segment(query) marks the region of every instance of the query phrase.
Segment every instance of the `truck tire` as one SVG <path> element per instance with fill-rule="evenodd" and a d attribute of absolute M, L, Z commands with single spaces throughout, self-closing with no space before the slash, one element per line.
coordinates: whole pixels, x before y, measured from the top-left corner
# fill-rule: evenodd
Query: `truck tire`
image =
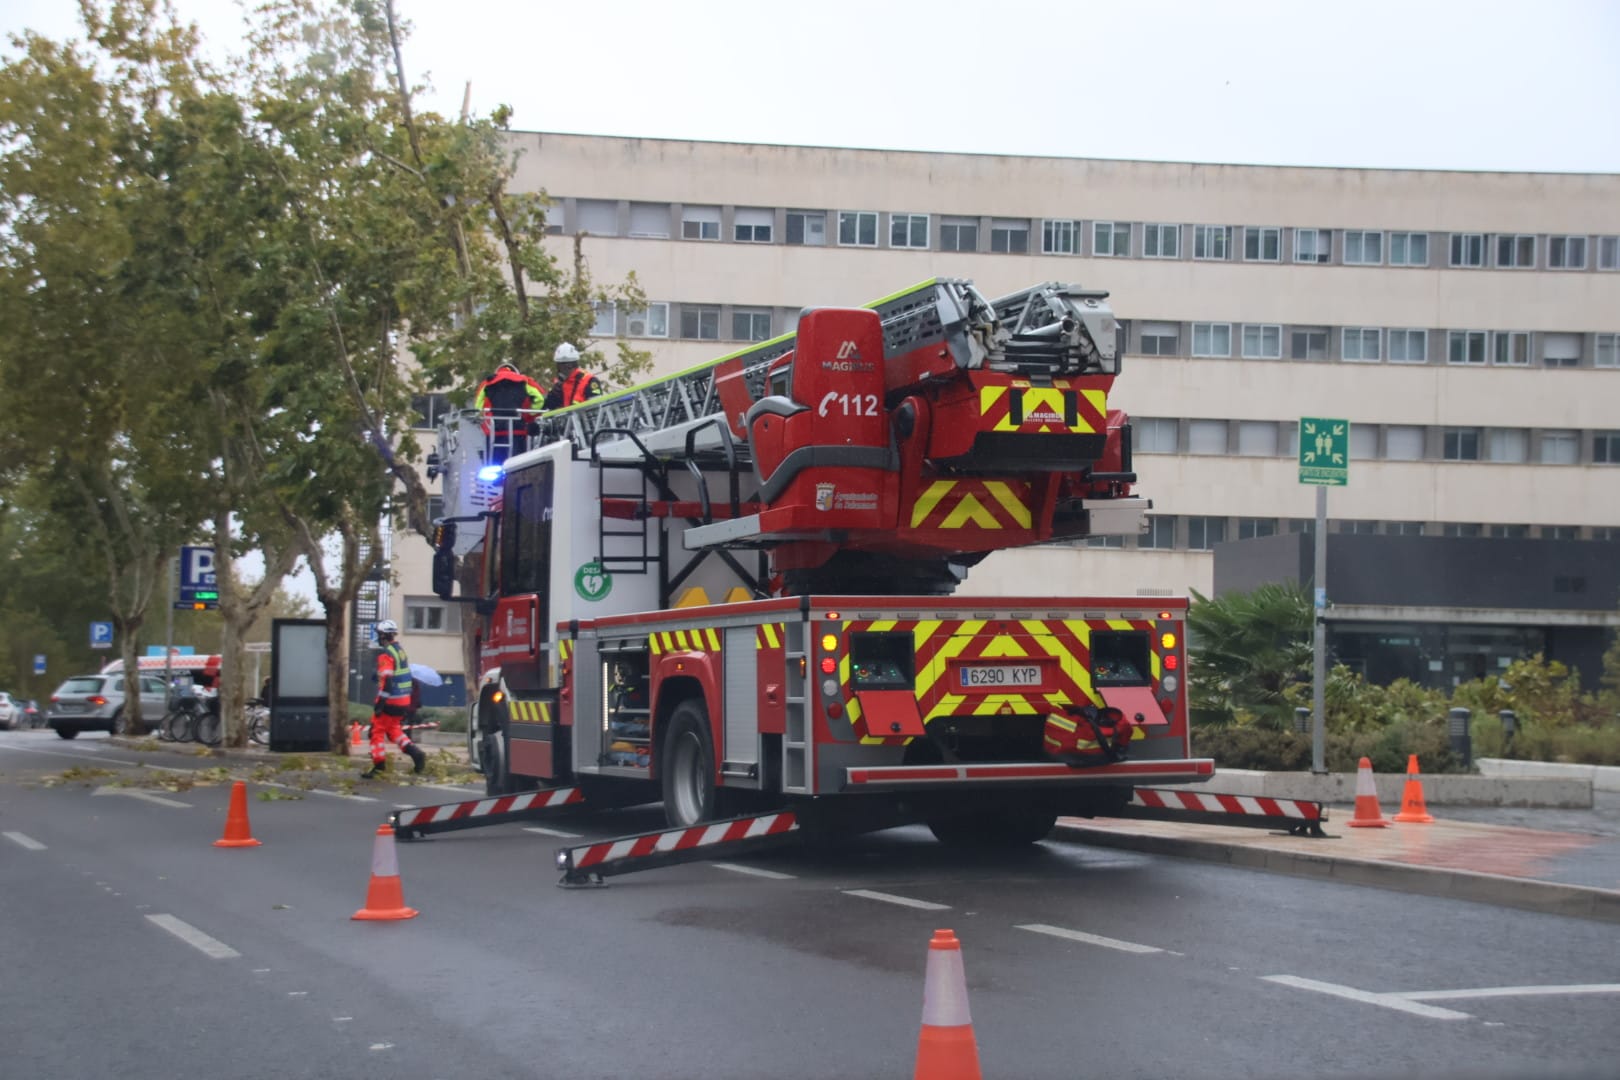
<path fill-rule="evenodd" d="M 669 717 L 667 733 L 663 741 L 660 763 L 661 782 L 666 819 L 671 827 L 683 828 L 717 819 L 718 801 L 712 740 L 707 710 L 700 699 L 690 698 L 680 703 Z"/>

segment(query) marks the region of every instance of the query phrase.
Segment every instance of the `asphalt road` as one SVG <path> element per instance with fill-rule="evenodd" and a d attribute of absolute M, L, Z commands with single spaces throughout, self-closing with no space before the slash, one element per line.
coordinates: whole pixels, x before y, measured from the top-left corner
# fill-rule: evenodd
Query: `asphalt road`
<path fill-rule="evenodd" d="M 589 890 L 558 890 L 551 856 L 559 844 L 657 826 L 650 809 L 546 821 L 540 834 L 513 824 L 396 845 L 406 901 L 422 916 L 393 924 L 350 921 L 365 898 L 376 827 L 397 803 L 454 800 L 452 791 L 376 786 L 370 802 L 324 794 L 248 801 L 255 848 L 219 850 L 229 787 L 115 794 L 101 775 L 62 779 L 68 768 L 196 768 L 198 759 L 129 751 L 88 735 L 66 744 L 47 732 L 0 733 L 0 1067 L 6 1077 L 521 1077 L 909 1077 L 915 1055 L 928 936 L 951 926 L 962 940 L 973 1020 L 986 1078 L 1610 1077 L 1620 1059 L 1620 929 L 1606 924 L 1050 841 L 1022 854 L 970 857 L 940 847 L 918 828 L 881 833 L 830 851 L 795 851 L 650 871 Z"/>

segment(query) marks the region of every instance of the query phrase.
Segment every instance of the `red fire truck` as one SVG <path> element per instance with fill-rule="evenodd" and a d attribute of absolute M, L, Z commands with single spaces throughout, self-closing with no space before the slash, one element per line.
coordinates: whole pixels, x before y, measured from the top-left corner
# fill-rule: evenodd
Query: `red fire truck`
<path fill-rule="evenodd" d="M 465 602 L 469 668 L 476 671 L 468 746 L 494 800 L 540 789 L 531 801 L 467 804 L 456 816 L 556 802 L 615 805 L 661 800 L 672 829 L 690 829 L 741 814 L 790 814 L 797 826 L 859 830 L 922 820 L 947 843 L 1028 843 L 1045 836 L 1058 815 L 1118 812 L 1138 785 L 1203 782 L 1214 766 L 1190 755 L 1184 676 L 1185 600 L 1067 596 L 1061 582 L 1034 581 L 1017 597 L 954 595 L 972 566 L 993 551 L 1139 531 L 1150 501 L 1133 493 L 1129 419 L 1107 404 L 1121 356 L 1106 293 L 1049 282 L 991 301 L 966 281 L 937 278 L 863 307 L 805 310 L 794 332 L 697 367 L 549 415 L 530 448 L 509 456 L 466 413 L 447 420 L 432 471 L 444 474 L 448 512 L 436 539 L 434 591 Z"/>

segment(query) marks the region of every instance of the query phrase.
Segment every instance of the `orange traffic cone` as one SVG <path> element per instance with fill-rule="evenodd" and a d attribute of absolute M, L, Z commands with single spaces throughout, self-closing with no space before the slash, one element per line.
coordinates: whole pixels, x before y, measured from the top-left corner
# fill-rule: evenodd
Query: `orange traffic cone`
<path fill-rule="evenodd" d="M 214 842 L 215 847 L 244 847 L 259 846 L 262 842 L 252 837 L 248 817 L 245 783 L 237 780 L 233 787 L 229 802 L 227 819 L 222 838 Z"/>
<path fill-rule="evenodd" d="M 391 825 L 385 824 L 378 828 L 374 845 L 371 876 L 365 905 L 350 918 L 357 920 L 400 920 L 414 918 L 419 912 L 404 905 L 395 849 L 394 832 Z"/>
<path fill-rule="evenodd" d="M 1354 812 L 1353 817 L 1346 823 L 1351 827 L 1387 827 L 1390 823 L 1383 818 L 1378 801 L 1376 786 L 1369 758 L 1364 756 L 1359 761 Z"/>
<path fill-rule="evenodd" d="M 354 721 L 351 725 L 351 747 L 359 747 L 363 745 L 362 738 L 362 724 Z"/>
<path fill-rule="evenodd" d="M 1405 823 L 1430 823 L 1435 820 L 1426 810 L 1425 800 L 1420 779 L 1417 755 L 1412 753 L 1409 757 L 1406 784 L 1404 790 L 1401 810 L 1393 817 L 1393 821 Z"/>
<path fill-rule="evenodd" d="M 930 941 L 925 977 L 925 992 L 914 1080 L 982 1080 L 977 1049 L 969 1012 L 964 969 L 959 940 L 951 929 L 938 929 Z"/>

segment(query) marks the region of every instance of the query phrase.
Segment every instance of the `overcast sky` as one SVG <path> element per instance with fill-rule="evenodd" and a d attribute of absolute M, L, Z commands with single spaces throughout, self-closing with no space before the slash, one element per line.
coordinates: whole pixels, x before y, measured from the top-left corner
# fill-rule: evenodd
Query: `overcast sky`
<path fill-rule="evenodd" d="M 1272 164 L 1620 172 L 1620 0 L 1358 0 L 1354 2 L 989 0 L 827 0 L 810 6 L 755 0 L 621 0 L 604 3 L 523 3 L 519 0 L 395 0 L 416 31 L 406 49 L 407 67 L 433 82 L 432 107 L 457 112 L 468 81 L 476 112 L 510 103 L 518 129 L 562 132 L 878 148 Z M 0 27 L 63 37 L 79 33 L 73 0 L 4 0 Z M 181 15 L 197 22 L 215 50 L 237 49 L 241 16 L 233 0 L 174 0 Z"/>

